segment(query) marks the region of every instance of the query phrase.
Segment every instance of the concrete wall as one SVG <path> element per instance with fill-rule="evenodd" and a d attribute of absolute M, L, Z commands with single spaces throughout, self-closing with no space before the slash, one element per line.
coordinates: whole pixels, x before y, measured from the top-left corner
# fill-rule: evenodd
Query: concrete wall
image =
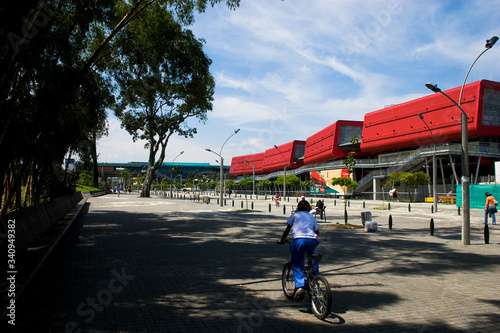
<path fill-rule="evenodd" d="M 0 234 L 5 234 L 7 226 L 9 220 L 15 220 L 16 249 L 16 253 L 21 253 L 25 251 L 39 238 L 48 231 L 70 211 L 83 197 L 82 192 L 77 192 L 72 195 L 58 198 L 47 203 L 17 211 L 6 215 L 0 216 L 0 223 L 1 225 Z M 2 237 L 2 242 L 5 241 L 5 237 Z"/>

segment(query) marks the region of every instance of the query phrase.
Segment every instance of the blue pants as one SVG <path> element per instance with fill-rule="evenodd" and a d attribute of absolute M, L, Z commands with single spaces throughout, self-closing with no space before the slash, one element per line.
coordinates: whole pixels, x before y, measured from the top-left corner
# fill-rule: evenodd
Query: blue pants
<path fill-rule="evenodd" d="M 484 223 L 487 224 L 488 222 L 488 214 L 491 214 L 492 220 L 492 224 L 496 224 L 496 219 L 495 215 L 496 207 L 491 205 L 489 206 L 488 207 L 486 211 L 485 209 L 485 216 Z"/>
<path fill-rule="evenodd" d="M 293 271 L 295 284 L 296 289 L 305 285 L 304 262 L 304 254 L 314 254 L 315 250 L 319 243 L 318 239 L 299 238 L 294 240 L 290 245 L 291 257 L 291 267 Z M 311 265 L 312 263 L 312 272 L 313 276 L 319 275 L 319 264 L 317 260 L 314 260 L 314 262 L 308 264 Z"/>

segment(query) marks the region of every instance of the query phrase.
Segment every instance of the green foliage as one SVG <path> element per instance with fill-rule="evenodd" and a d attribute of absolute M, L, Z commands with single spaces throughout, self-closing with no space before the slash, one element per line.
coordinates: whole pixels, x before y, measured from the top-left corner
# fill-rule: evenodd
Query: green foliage
<path fill-rule="evenodd" d="M 186 137 L 192 137 L 198 131 L 187 123 L 188 118 L 196 118 L 203 123 L 207 120 L 207 112 L 212 110 L 212 105 L 215 81 L 209 71 L 211 60 L 203 53 L 203 43 L 195 38 L 191 31 L 183 28 L 166 9 L 157 3 L 153 3 L 139 14 L 140 18 L 129 23 L 118 38 L 120 58 L 120 68 L 112 72 L 120 90 L 115 114 L 121 121 L 121 126 L 131 134 L 134 141 L 139 139 L 147 141 L 145 148 L 149 149 L 148 168 L 141 196 L 148 197 L 154 173 L 164 161 L 166 148 L 171 135 L 176 134 Z"/>
<path fill-rule="evenodd" d="M 405 172 L 400 175 L 399 179 L 407 184 L 409 188 L 415 189 L 421 185 L 426 185 L 430 184 L 430 176 L 424 172 L 420 171 L 412 173 L 406 172 Z"/>
<path fill-rule="evenodd" d="M 251 178 L 247 178 L 243 179 L 238 182 L 238 186 L 242 187 L 244 189 L 249 189 L 253 188 L 253 179 Z"/>
<path fill-rule="evenodd" d="M 356 164 L 356 160 L 354 156 L 355 156 L 356 152 L 354 151 L 350 151 L 344 160 L 344 164 L 345 164 L 350 175 L 353 171 L 353 168 Z M 350 143 L 355 144 L 360 142 L 359 138 L 355 137 L 353 137 L 352 139 L 351 137 Z"/>
<path fill-rule="evenodd" d="M 295 188 L 299 188 L 300 186 L 300 179 L 295 175 L 291 174 L 286 176 L 286 185 L 289 186 L 294 186 Z M 277 185 L 282 186 L 283 184 L 283 182 L 284 176 L 278 176 L 274 183 Z"/>
<path fill-rule="evenodd" d="M 347 189 L 355 190 L 358 186 L 358 184 L 357 182 L 346 177 L 336 177 L 331 179 L 331 184 L 335 186 L 336 185 L 341 186 L 344 190 L 345 193 L 347 193 Z"/>
<path fill-rule="evenodd" d="M 195 62 L 200 49 L 185 40 L 176 38 L 177 28 L 171 34 L 160 28 L 155 36 L 149 31 L 173 17 L 184 25 L 193 24 L 195 12 L 202 12 L 210 5 L 220 4 L 223 0 L 139 0 L 135 1 L 103 0 L 99 1 L 65 3 L 54 1 L 42 1 L 37 5 L 36 1 L 8 1 L 2 4 L 2 12 L 7 19 L 0 20 L 0 120 L 0 214 L 25 206 L 31 206 L 72 191 L 74 184 L 68 182 L 74 177 L 59 167 L 66 156 L 70 157 L 77 155 L 87 163 L 93 163 L 94 184 L 97 184 L 97 157 L 96 142 L 102 135 L 106 135 L 106 109 L 113 105 L 115 96 L 120 96 L 120 92 L 113 92 L 112 83 L 120 81 L 118 77 L 113 78 L 113 73 L 128 72 L 127 66 L 132 65 L 142 69 L 144 64 L 151 62 L 149 47 L 143 57 L 130 58 L 131 53 L 122 53 L 136 42 L 135 37 L 148 42 L 146 35 L 151 34 L 151 48 L 162 43 L 174 47 L 170 50 L 175 61 L 172 68 L 179 68 L 180 63 L 191 57 Z M 183 89 L 175 90 L 174 94 L 188 100 L 184 109 L 189 110 L 203 101 L 196 96 L 190 94 L 201 86 L 205 77 L 191 73 L 194 83 Z M 240 0 L 225 0 L 226 6 L 232 10 L 239 6 Z M 170 68 L 162 68 L 162 72 L 168 73 Z M 25 188 L 25 195 L 21 196 L 21 188 Z M 192 133 L 189 128 L 182 133 Z"/>
<path fill-rule="evenodd" d="M 401 181 L 401 175 L 404 173 L 400 171 L 398 171 L 393 173 L 392 173 L 387 176 L 387 181 L 384 185 L 383 187 L 386 189 L 390 189 L 392 188 Z"/>
<path fill-rule="evenodd" d="M 231 189 L 235 189 L 234 188 L 236 184 L 235 181 L 231 180 L 227 180 L 229 181 L 226 181 L 225 186 L 226 184 L 226 188 L 227 190 Z"/>
<path fill-rule="evenodd" d="M 93 178 L 92 176 L 85 173 L 81 173 L 79 176 L 78 183 L 80 185 L 86 186 L 90 186 L 93 185 Z"/>
<path fill-rule="evenodd" d="M 178 174 L 181 173 L 181 171 L 180 166 L 172 166 L 170 172 L 172 177 L 176 177 L 174 176 Z"/>
<path fill-rule="evenodd" d="M 256 183 L 256 187 L 260 189 L 265 189 L 270 187 L 271 185 L 272 187 L 272 182 L 270 180 L 266 179 L 262 180 L 261 180 Z"/>
<path fill-rule="evenodd" d="M 287 186 L 292 186 L 296 188 L 300 188 L 300 186 L 301 182 L 299 177 L 295 175 L 291 174 L 293 175 L 287 175 L 286 180 Z"/>
<path fill-rule="evenodd" d="M 397 183 L 402 182 L 406 183 L 409 189 L 410 189 L 409 194 L 410 202 L 413 202 L 413 190 L 417 188 L 422 185 L 426 185 L 430 184 L 431 180 L 429 175 L 421 171 L 412 173 L 408 172 L 395 172 L 388 175 L 388 180 L 384 186 L 386 188 L 392 187 Z M 390 184 L 390 187 L 385 185 Z"/>
<path fill-rule="evenodd" d="M 300 188 L 305 189 L 310 189 L 314 187 L 315 183 L 314 181 L 304 181 L 300 182 Z"/>
<path fill-rule="evenodd" d="M 212 181 L 207 184 L 209 188 L 214 189 L 218 187 L 219 187 L 220 183 L 221 182 Z"/>
<path fill-rule="evenodd" d="M 121 170 L 117 172 L 118 177 L 123 180 L 124 184 L 126 184 L 128 185 L 133 176 L 131 172 L 127 170 Z"/>
<path fill-rule="evenodd" d="M 187 174 L 187 178 L 188 182 L 193 183 L 195 178 L 197 177 L 197 171 L 193 170 L 195 171 L 191 171 Z M 187 187 L 189 187 L 188 185 Z"/>

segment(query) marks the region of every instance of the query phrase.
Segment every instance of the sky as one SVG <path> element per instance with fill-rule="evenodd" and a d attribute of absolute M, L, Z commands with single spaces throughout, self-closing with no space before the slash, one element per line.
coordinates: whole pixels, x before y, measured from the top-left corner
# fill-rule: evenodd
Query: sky
<path fill-rule="evenodd" d="M 226 142 L 222 150 L 225 165 L 230 165 L 232 157 L 263 152 L 267 149 L 295 140 L 303 140 L 339 120 L 363 120 L 366 113 L 431 94 L 424 84 L 430 82 L 445 90 L 461 86 L 469 68 L 483 50 L 487 39 L 500 34 L 500 0 L 439 0 L 241 0 L 240 7 L 232 12 L 222 3 L 196 16 L 196 22 L 187 28 L 206 41 L 204 51 L 212 60 L 211 72 L 216 80 L 213 108 L 206 122 L 189 121 L 189 125 L 198 129 L 193 139 L 172 135 L 167 147 L 165 162 L 206 163 L 218 165 L 219 157 L 205 149 L 206 147 L 220 154 L 223 144 L 237 129 L 241 130 Z M 109 135 L 98 142 L 99 162 L 147 162 L 148 150 L 144 149 L 144 141 L 133 142 L 131 137 L 120 125 L 120 121 L 109 112 Z M 500 81 L 500 41 L 475 63 L 467 80 L 467 84 L 483 79 Z"/>

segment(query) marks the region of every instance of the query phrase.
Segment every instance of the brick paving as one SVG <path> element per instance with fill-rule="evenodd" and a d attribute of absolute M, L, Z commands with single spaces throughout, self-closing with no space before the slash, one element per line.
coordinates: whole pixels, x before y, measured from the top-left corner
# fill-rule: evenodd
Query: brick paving
<path fill-rule="evenodd" d="M 431 214 L 429 204 L 393 203 L 390 211 L 373 209 L 382 202 L 353 202 L 348 209 L 351 223 L 360 224 L 360 211 L 371 211 L 380 231 L 368 233 L 360 229 L 343 230 L 330 227 L 336 223 L 343 223 L 342 201 L 326 200 L 327 223 L 321 224 L 319 252 L 323 254 L 321 270 L 332 286 L 333 299 L 332 314 L 323 322 L 307 312 L 307 303 L 287 301 L 281 290 L 280 272 L 289 255 L 288 247 L 275 244 L 284 228 L 289 213 L 273 206 L 268 210 L 270 200 L 253 200 L 255 212 L 242 212 L 239 198 L 235 199 L 235 206 L 218 207 L 213 197 L 210 204 L 158 197 L 143 200 L 135 194 L 90 198 L 80 216 L 17 303 L 16 331 L 23 332 L 286 332 L 333 330 L 337 332 L 500 332 L 500 226 L 490 226 L 490 244 L 484 244 L 481 210 L 471 209 L 471 246 L 462 246 L 460 238 L 460 218 L 454 205 L 440 205 L 439 212 Z M 429 235 L 429 219 L 434 218 L 436 228 L 434 236 Z M 388 215 L 393 217 L 393 230 L 388 229 Z M 285 204 L 287 210 L 293 205 L 294 198 Z"/>

